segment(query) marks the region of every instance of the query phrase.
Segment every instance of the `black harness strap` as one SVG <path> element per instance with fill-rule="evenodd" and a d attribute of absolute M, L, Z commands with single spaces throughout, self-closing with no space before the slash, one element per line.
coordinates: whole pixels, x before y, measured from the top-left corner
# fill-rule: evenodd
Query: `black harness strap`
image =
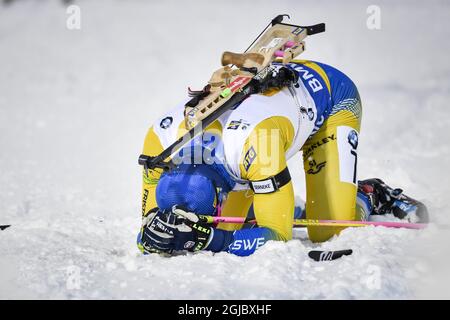
<path fill-rule="evenodd" d="M 274 176 L 270 177 L 266 179 L 255 181 L 250 181 L 250 187 L 255 194 L 267 194 L 272 193 L 278 191 L 282 187 L 291 181 L 291 177 L 289 171 L 287 167 Z"/>

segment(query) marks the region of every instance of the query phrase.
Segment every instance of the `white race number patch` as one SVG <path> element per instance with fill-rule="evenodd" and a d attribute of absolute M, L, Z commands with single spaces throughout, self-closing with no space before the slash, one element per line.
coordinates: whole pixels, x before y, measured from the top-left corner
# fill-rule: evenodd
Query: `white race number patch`
<path fill-rule="evenodd" d="M 354 129 L 348 126 L 338 126 L 337 129 L 337 135 L 338 151 L 339 163 L 340 181 L 350 183 L 356 184 L 357 180 L 357 149 L 358 145 L 359 133 Z"/>

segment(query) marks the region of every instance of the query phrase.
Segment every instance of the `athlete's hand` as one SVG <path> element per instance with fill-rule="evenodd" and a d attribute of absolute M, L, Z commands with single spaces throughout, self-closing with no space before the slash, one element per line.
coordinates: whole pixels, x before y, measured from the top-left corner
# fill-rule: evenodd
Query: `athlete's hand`
<path fill-rule="evenodd" d="M 172 253 L 173 247 L 173 235 L 177 222 L 177 217 L 170 212 L 164 211 L 157 208 L 153 208 L 143 216 L 141 231 L 138 236 L 138 247 L 144 254 L 151 253 Z"/>
<path fill-rule="evenodd" d="M 184 250 L 193 251 L 203 250 L 208 244 L 214 230 L 209 226 L 200 222 L 199 217 L 193 213 L 176 206 L 174 206 L 171 211 L 163 211 L 157 208 L 152 209 L 144 216 L 141 231 L 138 237 L 138 247 L 144 253 L 166 253 L 170 254 L 174 251 Z"/>
<path fill-rule="evenodd" d="M 208 245 L 213 236 L 214 229 L 210 226 L 201 221 L 198 215 L 183 208 L 175 205 L 172 209 L 172 213 L 182 222 L 183 228 L 178 228 L 174 235 L 174 242 L 176 242 L 176 247 L 180 249 L 177 250 L 199 251 L 205 249 Z"/>

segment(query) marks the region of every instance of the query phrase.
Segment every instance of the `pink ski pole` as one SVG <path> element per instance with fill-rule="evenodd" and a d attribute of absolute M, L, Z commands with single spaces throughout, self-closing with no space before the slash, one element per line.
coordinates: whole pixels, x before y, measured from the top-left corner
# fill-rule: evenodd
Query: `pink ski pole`
<path fill-rule="evenodd" d="M 381 226 L 391 228 L 423 229 L 426 228 L 427 224 L 421 223 L 394 222 L 382 221 L 361 221 L 339 220 L 325 220 L 303 219 L 295 219 L 293 222 L 294 227 L 297 226 L 320 226 L 343 227 L 358 227 L 371 226 Z M 256 223 L 255 220 L 239 217 L 226 217 L 202 216 L 202 221 L 209 223 L 236 223 L 240 224 L 245 223 Z"/>
<path fill-rule="evenodd" d="M 426 228 L 427 224 L 421 223 L 396 222 L 382 221 L 362 221 L 340 220 L 324 220 L 302 219 L 294 219 L 294 226 L 324 226 L 347 227 L 353 227 L 376 226 L 381 226 L 391 228 L 397 228 L 418 229 L 422 229 Z"/>

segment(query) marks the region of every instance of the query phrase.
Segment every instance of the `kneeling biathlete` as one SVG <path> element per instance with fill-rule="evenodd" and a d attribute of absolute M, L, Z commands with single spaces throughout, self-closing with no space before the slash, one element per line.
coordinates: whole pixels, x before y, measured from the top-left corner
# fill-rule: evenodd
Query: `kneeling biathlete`
<path fill-rule="evenodd" d="M 205 250 L 216 252 L 225 251 L 241 256 L 248 256 L 269 240 L 292 240 L 292 227 L 295 211 L 293 187 L 287 161 L 302 150 L 306 184 L 306 197 L 305 210 L 307 219 L 346 220 L 365 220 L 372 214 L 390 214 L 415 222 L 424 222 L 428 217 L 423 204 L 402 194 L 401 189 L 392 189 L 378 178 L 357 182 L 357 154 L 362 108 L 357 88 L 347 76 L 333 67 L 313 61 L 294 61 L 286 66 L 298 76 L 297 84 L 279 89 L 270 89 L 262 94 L 251 95 L 232 110 L 225 113 L 171 160 L 178 164 L 175 169 L 162 173 L 157 170 L 144 171 L 142 201 L 142 226 L 137 240 L 139 249 L 144 253 L 169 253 L 180 250 L 196 251 Z M 158 120 L 149 130 L 145 139 L 143 155 L 155 156 L 169 146 L 187 131 L 184 119 L 184 102 Z M 201 222 L 197 215 L 214 215 L 246 217 L 251 206 L 257 225 L 245 229 L 239 224 L 222 223 L 212 226 Z M 307 226 L 310 241 L 322 242 L 341 232 L 342 227 Z"/>

